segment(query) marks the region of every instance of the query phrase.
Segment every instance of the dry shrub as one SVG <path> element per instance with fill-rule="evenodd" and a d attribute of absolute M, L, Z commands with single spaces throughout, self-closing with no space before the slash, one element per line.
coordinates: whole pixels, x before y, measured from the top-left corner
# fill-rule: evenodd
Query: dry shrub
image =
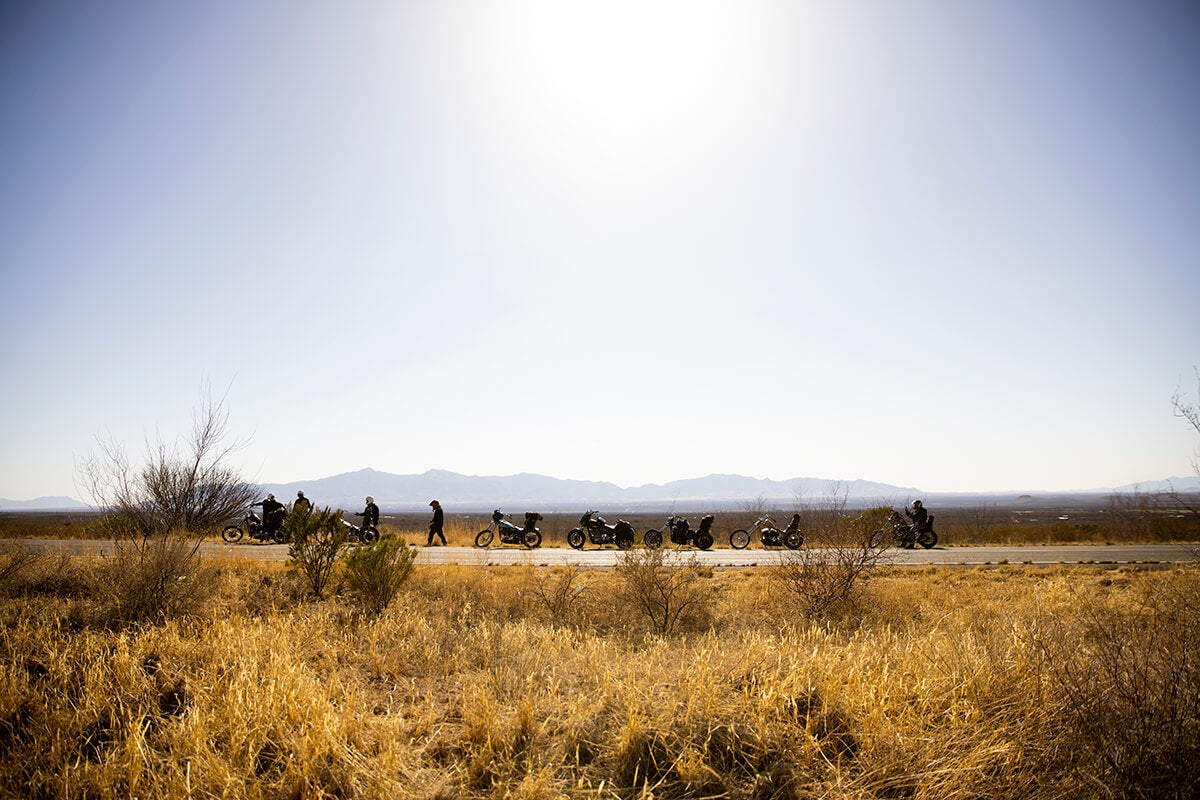
<path fill-rule="evenodd" d="M 864 511 L 852 517 L 845 514 L 841 507 L 817 509 L 808 513 L 805 549 L 779 554 L 778 562 L 770 572 L 782 616 L 812 620 L 843 618 L 860 613 L 867 577 L 881 564 L 887 561 L 886 545 L 872 543 L 871 533 L 883 524 L 891 510 L 882 508 Z"/>
<path fill-rule="evenodd" d="M 1137 592 L 1121 591 L 1111 579 L 1104 579 L 1107 590 L 1117 589 L 1114 597 L 1081 596 L 1078 617 L 1049 616 L 1039 644 L 1052 684 L 1061 696 L 1070 729 L 1076 732 L 1075 746 L 1090 754 L 1096 779 L 1119 797 L 1190 797 L 1200 783 L 1200 592 L 1195 581 L 1182 580 L 1177 573 L 1151 577 Z"/>
<path fill-rule="evenodd" d="M 710 579 L 712 570 L 704 570 L 694 556 L 676 550 L 658 549 L 632 549 L 618 555 L 614 572 L 617 582 L 614 601 L 621 614 L 634 614 L 654 632 L 663 635 L 679 630 L 701 630 L 709 626 L 712 615 Z"/>
<path fill-rule="evenodd" d="M 67 555 L 55 555 L 43 550 L 35 550 L 24 544 L 7 544 L 0 552 L 0 595 L 11 597 L 39 595 L 68 599 L 80 599 L 93 596 L 98 588 L 95 571 L 88 565 Z"/>
<path fill-rule="evenodd" d="M 217 571 L 197 556 L 198 540 L 190 540 L 185 533 L 173 531 L 158 537 L 115 543 L 114 557 L 101 568 L 107 591 L 100 617 L 111 624 L 156 623 L 179 617 L 197 616 L 202 613 L 215 596 L 218 586 Z"/>
<path fill-rule="evenodd" d="M 581 613 L 581 597 L 585 589 L 582 568 L 574 563 L 552 569 L 540 568 L 528 568 L 525 573 L 526 593 L 532 597 L 549 624 L 562 627 L 570 627 L 579 621 Z"/>

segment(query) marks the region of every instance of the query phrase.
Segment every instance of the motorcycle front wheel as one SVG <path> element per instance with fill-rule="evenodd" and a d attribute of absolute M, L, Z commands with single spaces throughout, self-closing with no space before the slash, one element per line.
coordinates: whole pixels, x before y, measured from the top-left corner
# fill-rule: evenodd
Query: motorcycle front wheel
<path fill-rule="evenodd" d="M 527 548 L 532 549 L 540 546 L 542 540 L 542 536 L 539 531 L 535 530 L 524 533 L 523 543 Z"/>
<path fill-rule="evenodd" d="M 885 529 L 880 529 L 871 534 L 869 540 L 869 546 L 873 548 L 883 547 L 886 534 Z"/>
<path fill-rule="evenodd" d="M 733 549 L 745 549 L 749 544 L 751 538 L 749 532 L 743 529 L 738 529 L 731 532 L 729 537 L 730 545 Z"/>
<path fill-rule="evenodd" d="M 920 532 L 917 536 L 917 543 L 925 549 L 929 549 L 935 546 L 938 540 L 937 534 L 931 530 Z"/>
<path fill-rule="evenodd" d="M 657 549 L 663 545 L 662 533 L 660 530 L 652 529 L 645 532 L 643 539 L 645 547 L 649 549 Z"/>
<path fill-rule="evenodd" d="M 785 533 L 784 544 L 790 549 L 795 550 L 800 548 L 803 543 L 803 535 L 797 531 L 790 531 Z"/>
<path fill-rule="evenodd" d="M 475 546 L 481 548 L 485 548 L 489 546 L 494 537 L 494 532 L 490 529 L 483 529 L 476 535 L 474 542 Z"/>
<path fill-rule="evenodd" d="M 241 540 L 244 534 L 241 528 L 235 525 L 231 525 L 224 528 L 221 535 L 223 540 L 227 543 L 235 543 Z"/>
<path fill-rule="evenodd" d="M 378 530 L 374 526 L 363 529 L 361 533 L 361 543 L 370 545 L 378 541 L 380 537 Z"/>
<path fill-rule="evenodd" d="M 570 547 L 579 550 L 583 548 L 585 539 L 583 531 L 580 529 L 573 529 L 568 533 L 567 540 Z"/>

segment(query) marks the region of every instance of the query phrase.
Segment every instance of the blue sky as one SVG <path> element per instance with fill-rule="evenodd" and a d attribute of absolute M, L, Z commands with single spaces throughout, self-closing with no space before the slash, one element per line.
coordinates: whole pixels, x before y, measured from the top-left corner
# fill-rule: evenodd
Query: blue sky
<path fill-rule="evenodd" d="M 232 432 L 251 441 L 236 457 L 250 479 L 284 483 L 370 467 L 399 474 L 441 468 L 475 475 L 528 472 L 633 485 L 724 472 L 766 477 L 862 478 L 935 491 L 1092 488 L 1189 474 L 1195 436 L 1170 411 L 1176 385 L 1194 391 L 1200 284 L 1200 15 L 1194 3 L 1042 2 L 445 2 L 67 3 L 48 1 L 0 9 L 0 498 L 77 495 L 73 468 L 101 433 L 139 450 L 145 437 L 184 431 L 204 381 L 227 398 Z"/>

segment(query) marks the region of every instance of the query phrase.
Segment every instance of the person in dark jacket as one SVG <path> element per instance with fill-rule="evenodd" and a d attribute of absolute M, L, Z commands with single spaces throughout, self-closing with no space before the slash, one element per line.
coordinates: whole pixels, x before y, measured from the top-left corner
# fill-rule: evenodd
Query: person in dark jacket
<path fill-rule="evenodd" d="M 361 525 L 359 530 L 364 530 L 369 527 L 377 527 L 379 516 L 379 507 L 373 502 L 373 497 L 368 496 L 364 499 L 366 504 L 363 512 L 355 512 L 356 516 L 364 517 Z"/>
<path fill-rule="evenodd" d="M 264 533 L 270 535 L 275 533 L 282 525 L 285 514 L 285 509 L 283 504 L 277 501 L 272 493 L 267 496 L 264 500 L 254 504 L 253 505 L 262 507 L 263 511 L 262 524 Z"/>
<path fill-rule="evenodd" d="M 429 505 L 434 509 L 432 518 L 429 525 L 429 530 L 427 546 L 432 546 L 435 534 L 439 537 L 443 546 L 448 544 L 443 532 L 444 517 L 443 510 L 438 500 L 432 500 Z"/>
<path fill-rule="evenodd" d="M 913 508 L 910 512 L 906 507 L 905 513 L 911 519 L 914 526 L 918 531 L 924 530 L 928 524 L 929 513 L 924 507 L 922 501 L 917 500 L 913 502 Z"/>
<path fill-rule="evenodd" d="M 306 513 L 311 511 L 311 503 L 302 490 L 297 492 L 297 498 L 294 502 L 293 509 L 296 512 Z"/>

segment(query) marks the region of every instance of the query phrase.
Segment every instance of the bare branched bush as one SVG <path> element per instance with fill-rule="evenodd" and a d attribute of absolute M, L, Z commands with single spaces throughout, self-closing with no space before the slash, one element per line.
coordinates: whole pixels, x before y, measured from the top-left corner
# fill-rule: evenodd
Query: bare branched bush
<path fill-rule="evenodd" d="M 146 540 L 118 541 L 115 546 L 115 556 L 102 570 L 106 573 L 107 601 L 103 616 L 115 623 L 160 622 L 167 619 L 200 615 L 217 591 L 217 571 L 196 558 L 196 544 L 183 535 L 168 534 Z"/>
<path fill-rule="evenodd" d="M 227 441 L 228 412 L 223 401 L 215 402 L 206 390 L 194 414 L 191 433 L 183 443 L 159 439 L 153 443 L 148 441 L 143 464 L 134 464 L 123 446 L 114 440 L 97 437 L 98 452 L 89 453 L 77 467 L 77 474 L 83 488 L 102 512 L 115 538 L 126 538 L 131 532 L 144 540 L 165 535 L 170 532 L 202 535 L 211 532 L 243 510 L 253 499 L 255 488 L 241 479 L 237 470 L 227 465 L 227 459 L 244 443 Z"/>
<path fill-rule="evenodd" d="M 288 565 L 293 572 L 301 575 L 318 598 L 322 597 L 339 564 L 339 557 L 347 542 L 349 529 L 342 521 L 342 510 L 331 510 L 327 507 L 319 510 L 311 509 L 295 510 L 285 518 L 284 531 L 289 540 Z"/>
<path fill-rule="evenodd" d="M 223 400 L 215 403 L 206 387 L 193 417 L 192 431 L 184 442 L 148 441 L 143 463 L 135 465 L 120 442 L 97 437 L 99 453 L 90 453 L 77 467 L 78 479 L 102 513 L 101 526 L 116 542 L 116 557 L 110 567 L 110 618 L 120 622 L 148 621 L 197 612 L 216 589 L 212 571 L 198 564 L 197 552 L 202 535 L 211 532 L 251 502 L 254 488 L 240 479 L 237 471 L 225 462 L 241 444 L 227 442 L 228 413 Z"/>
<path fill-rule="evenodd" d="M 1049 620 L 1037 643 L 1052 681 L 1062 698 L 1080 749 L 1090 753 L 1101 781 L 1117 797 L 1190 797 L 1200 783 L 1200 613 L 1200 595 L 1194 582 L 1175 581 L 1170 574 L 1154 581 L 1148 591 L 1128 605 L 1085 599 L 1082 622 L 1057 616 Z"/>
<path fill-rule="evenodd" d="M 389 606 L 413 571 L 417 551 L 407 546 L 403 539 L 388 533 L 372 544 L 353 549 L 346 554 L 346 586 L 360 607 L 370 615 L 378 616 Z"/>
<path fill-rule="evenodd" d="M 568 627 L 574 625 L 579 619 L 579 600 L 585 588 L 583 582 L 583 570 L 578 564 L 569 563 L 564 566 L 553 569 L 539 569 L 531 570 L 528 582 L 529 592 L 554 626 Z"/>
<path fill-rule="evenodd" d="M 779 563 L 770 570 L 770 578 L 776 589 L 775 596 L 783 607 L 781 611 L 784 615 L 809 619 L 820 619 L 852 613 L 858 609 L 865 582 L 870 572 L 887 560 L 886 542 L 873 542 L 872 534 L 882 526 L 892 511 L 888 508 L 875 508 L 852 515 L 846 512 L 846 494 L 840 493 L 827 498 L 821 505 L 807 507 L 801 514 L 807 542 L 804 549 L 780 554 Z"/>
<path fill-rule="evenodd" d="M 706 626 L 711 616 L 710 593 L 704 570 L 694 556 L 676 550 L 654 549 L 634 549 L 618 554 L 615 570 L 617 581 L 616 601 L 619 608 L 627 608 L 636 614 L 656 632 L 663 635 L 685 628 L 695 629 Z"/>

